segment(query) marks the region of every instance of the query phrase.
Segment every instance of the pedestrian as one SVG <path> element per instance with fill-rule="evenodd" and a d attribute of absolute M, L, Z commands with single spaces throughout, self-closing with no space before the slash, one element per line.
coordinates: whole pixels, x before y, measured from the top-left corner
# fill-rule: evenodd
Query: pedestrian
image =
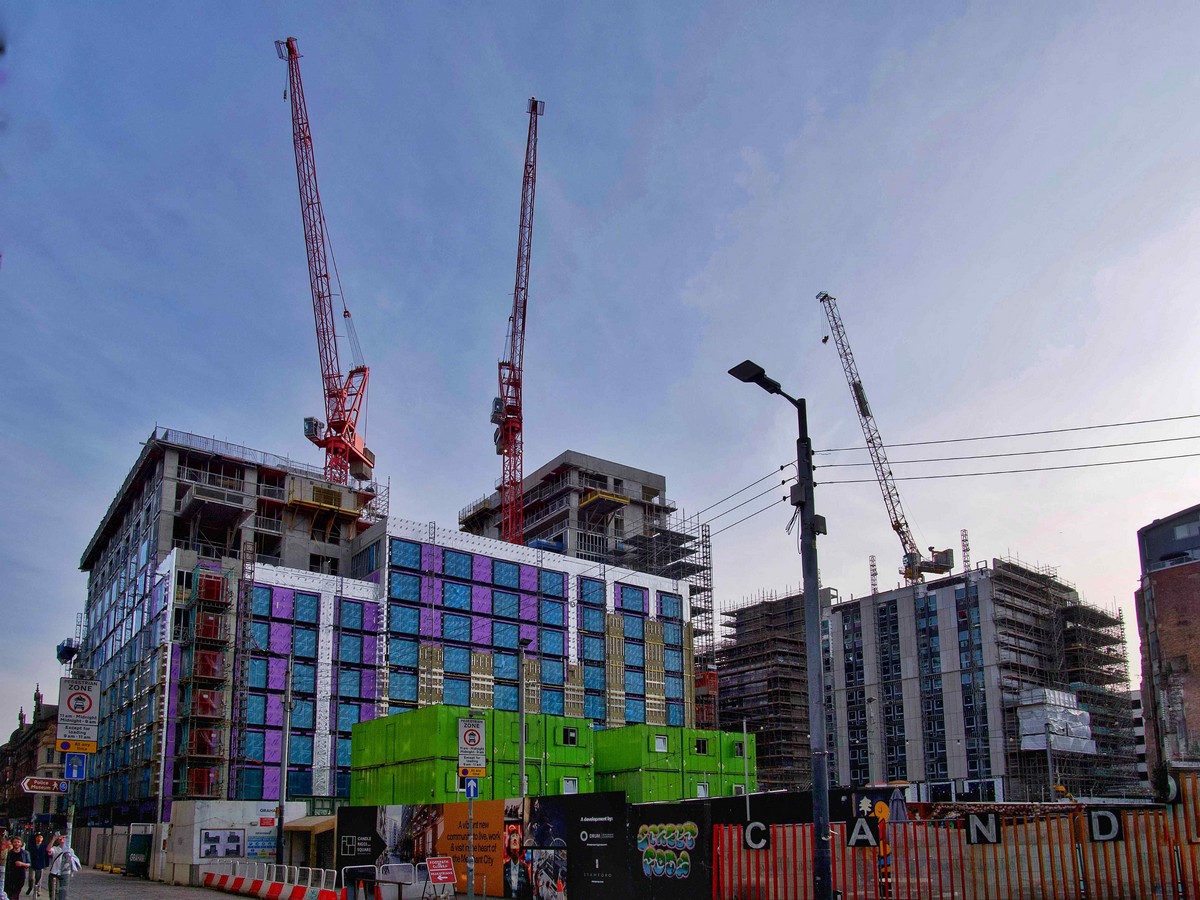
<path fill-rule="evenodd" d="M 25 895 L 31 895 L 36 898 L 40 896 L 40 886 L 44 869 L 48 867 L 49 861 L 48 848 L 44 842 L 44 836 L 40 833 L 36 833 L 33 839 L 33 844 L 29 851 L 31 860 L 30 876 Z"/>
<path fill-rule="evenodd" d="M 13 838 L 11 848 L 6 858 L 4 882 L 5 893 L 13 900 L 19 898 L 26 879 L 26 873 L 31 864 L 29 852 L 24 848 L 24 842 L 19 838 Z"/>
<path fill-rule="evenodd" d="M 64 835 L 56 836 L 48 853 L 51 859 L 49 870 L 50 900 L 68 900 L 68 893 L 69 881 L 80 868 L 80 861 L 67 844 Z"/>

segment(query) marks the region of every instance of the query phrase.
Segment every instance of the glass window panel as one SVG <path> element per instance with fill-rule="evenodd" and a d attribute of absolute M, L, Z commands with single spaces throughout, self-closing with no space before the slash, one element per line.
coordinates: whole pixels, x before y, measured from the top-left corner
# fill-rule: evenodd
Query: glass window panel
<path fill-rule="evenodd" d="M 584 578 L 580 578 L 580 601 L 586 604 L 603 607 L 605 606 L 605 583 L 599 580 Z"/>
<path fill-rule="evenodd" d="M 646 589 L 624 585 L 620 586 L 621 596 L 621 608 L 627 611 L 646 612 Z"/>
<path fill-rule="evenodd" d="M 681 727 L 684 725 L 684 712 L 682 703 L 668 703 L 667 707 L 668 725 L 672 726 Z"/>
<path fill-rule="evenodd" d="M 293 729 L 311 729 L 314 727 L 315 705 L 313 701 L 309 700 L 295 700 L 293 706 L 291 724 Z"/>
<path fill-rule="evenodd" d="M 585 665 L 583 679 L 585 689 L 600 690 L 604 690 L 606 685 L 605 670 L 603 665 Z"/>
<path fill-rule="evenodd" d="M 664 669 L 668 672 L 682 672 L 682 651 L 675 649 L 664 649 Z"/>
<path fill-rule="evenodd" d="M 291 735 L 289 742 L 289 763 L 300 765 L 311 765 L 313 761 L 313 752 L 314 738 L 309 735 Z"/>
<path fill-rule="evenodd" d="M 415 674 L 398 673 L 392 672 L 389 676 L 389 696 L 390 700 L 415 702 L 417 700 L 418 678 Z"/>
<path fill-rule="evenodd" d="M 447 639 L 467 643 L 471 640 L 471 617 L 442 613 L 443 637 Z"/>
<path fill-rule="evenodd" d="M 290 798 L 312 796 L 312 771 L 289 771 L 288 776 L 288 794 Z"/>
<path fill-rule="evenodd" d="M 389 640 L 389 660 L 391 665 L 412 668 L 419 667 L 419 646 L 417 641 L 395 638 Z"/>
<path fill-rule="evenodd" d="M 317 595 L 308 593 L 296 592 L 294 599 L 294 617 L 297 622 L 314 623 L 318 622 L 320 601 Z"/>
<path fill-rule="evenodd" d="M 354 703 L 339 703 L 337 707 L 337 730 L 349 732 L 354 724 L 358 723 L 360 715 L 360 709 L 358 704 Z"/>
<path fill-rule="evenodd" d="M 541 706 L 543 714 L 556 715 L 563 715 L 564 707 L 564 698 L 562 690 L 543 690 L 541 697 Z"/>
<path fill-rule="evenodd" d="M 519 627 L 515 624 L 500 622 L 493 622 L 492 626 L 493 634 L 493 646 L 514 649 L 518 648 L 519 632 Z"/>
<path fill-rule="evenodd" d="M 469 675 L 471 670 L 471 652 L 468 648 L 445 646 L 444 651 L 444 670 L 449 673 Z"/>
<path fill-rule="evenodd" d="M 627 670 L 624 674 L 624 689 L 627 694 L 636 694 L 641 695 L 645 694 L 645 677 L 643 673 L 631 671 Z"/>
<path fill-rule="evenodd" d="M 544 570 L 539 570 L 539 590 L 541 593 L 556 597 L 563 597 L 565 589 L 565 578 L 564 573 Z"/>
<path fill-rule="evenodd" d="M 252 694 L 248 696 L 247 711 L 247 720 L 250 724 L 259 725 L 265 724 L 266 699 L 265 695 Z"/>
<path fill-rule="evenodd" d="M 677 623 L 665 622 L 663 626 L 664 644 L 672 646 L 682 646 L 682 626 Z"/>
<path fill-rule="evenodd" d="M 602 662 L 605 657 L 605 646 L 604 639 L 599 637 L 584 636 L 582 643 L 582 651 L 584 659 L 592 661 Z"/>
<path fill-rule="evenodd" d="M 251 658 L 249 662 L 249 686 L 253 688 L 266 689 L 268 680 L 268 660 L 259 658 Z"/>
<path fill-rule="evenodd" d="M 515 563 L 498 560 L 493 560 L 492 564 L 493 570 L 493 583 L 500 585 L 515 588 L 519 587 L 519 566 Z"/>
<path fill-rule="evenodd" d="M 336 744 L 336 765 L 344 767 L 348 767 L 351 765 L 352 753 L 351 739 L 342 737 L 338 737 Z"/>
<path fill-rule="evenodd" d="M 644 723 L 645 719 L 645 699 L 629 698 L 627 696 L 625 703 L 625 716 L 626 722 L 631 724 Z"/>
<path fill-rule="evenodd" d="M 294 692 L 305 693 L 315 693 L 315 677 L 316 671 L 315 666 L 309 664 L 295 663 L 292 667 L 292 686 Z"/>
<path fill-rule="evenodd" d="M 342 600 L 340 606 L 340 627 L 347 629 L 361 630 L 363 626 L 363 609 L 361 603 L 347 600 Z"/>
<path fill-rule="evenodd" d="M 421 578 L 417 575 L 394 571 L 389 574 L 389 596 L 394 599 L 420 602 Z"/>
<path fill-rule="evenodd" d="M 268 617 L 271 615 L 272 599 L 271 587 L 258 586 L 253 587 L 252 612 L 254 616 Z"/>
<path fill-rule="evenodd" d="M 675 619 L 677 620 L 682 618 L 682 600 L 681 596 L 670 594 L 660 594 L 661 606 L 661 616 L 665 619 Z"/>
<path fill-rule="evenodd" d="M 667 699 L 683 700 L 683 681 L 682 677 L 674 675 L 667 675 L 665 678 L 665 695 Z"/>
<path fill-rule="evenodd" d="M 444 703 L 448 705 L 465 706 L 470 706 L 470 681 L 465 679 L 452 678 L 446 677 L 444 681 Z"/>
<path fill-rule="evenodd" d="M 638 616 L 624 615 L 624 636 L 628 639 L 642 640 L 644 637 L 644 619 Z"/>
<path fill-rule="evenodd" d="M 443 605 L 452 608 L 470 611 L 471 607 L 471 588 L 467 585 L 448 582 L 442 582 L 442 597 Z"/>
<path fill-rule="evenodd" d="M 516 685 L 496 684 L 494 688 L 494 708 L 511 711 L 516 711 L 518 707 L 518 689 Z"/>
<path fill-rule="evenodd" d="M 398 539 L 391 539 L 391 564 L 402 568 L 421 569 L 421 544 Z"/>
<path fill-rule="evenodd" d="M 539 638 L 539 645 L 540 651 L 543 655 L 560 656 L 564 655 L 565 644 L 563 632 L 546 629 L 542 629 Z"/>
<path fill-rule="evenodd" d="M 603 633 L 604 629 L 605 616 L 605 612 L 602 608 L 584 607 L 581 610 L 581 626 L 584 630 Z"/>
<path fill-rule="evenodd" d="M 543 659 L 541 662 L 541 680 L 543 684 L 561 686 L 564 682 L 564 665 L 562 659 Z"/>
<path fill-rule="evenodd" d="M 338 694 L 342 697 L 357 698 L 361 696 L 361 670 L 340 669 L 338 673 Z"/>
<path fill-rule="evenodd" d="M 315 658 L 317 654 L 317 631 L 310 629 L 295 628 L 293 632 L 293 651 L 295 656 L 301 658 Z"/>
<path fill-rule="evenodd" d="M 243 799 L 262 799 L 263 791 L 263 769 L 248 768 L 242 770 L 242 788 L 241 795 Z"/>
<path fill-rule="evenodd" d="M 265 733 L 258 731 L 247 731 L 245 744 L 246 756 L 249 760 L 261 763 L 263 761 L 265 753 Z"/>
<path fill-rule="evenodd" d="M 564 614 L 565 604 L 551 600 L 540 600 L 540 620 L 542 624 L 552 625 L 562 628 L 565 624 Z"/>
<path fill-rule="evenodd" d="M 457 578 L 470 579 L 472 574 L 472 556 L 466 553 L 445 549 L 443 553 L 443 573 Z"/>
<path fill-rule="evenodd" d="M 348 634 L 342 633 L 339 640 L 339 660 L 344 663 L 360 664 L 362 660 L 362 654 L 363 640 L 361 635 Z"/>
<path fill-rule="evenodd" d="M 641 668 L 645 666 L 645 650 L 644 645 L 630 642 L 626 642 L 624 652 L 624 662 L 626 666 L 632 666 Z"/>
<path fill-rule="evenodd" d="M 517 594 L 499 591 L 492 591 L 493 615 L 515 619 L 520 618 L 519 605 L 519 598 Z"/>
<path fill-rule="evenodd" d="M 420 619 L 420 612 L 418 608 L 403 606 L 396 604 L 391 604 L 389 608 L 389 632 L 403 634 L 419 635 Z"/>
<path fill-rule="evenodd" d="M 605 697 L 591 694 L 585 696 L 584 701 L 584 712 L 586 717 L 591 719 L 603 721 L 606 717 Z"/>
<path fill-rule="evenodd" d="M 255 648 L 259 650 L 265 650 L 269 649 L 269 642 L 270 626 L 268 622 L 254 621 L 251 626 L 253 643 Z"/>
<path fill-rule="evenodd" d="M 493 657 L 493 673 L 495 678 L 509 680 L 518 680 L 519 676 L 518 656 L 511 654 L 496 653 Z"/>

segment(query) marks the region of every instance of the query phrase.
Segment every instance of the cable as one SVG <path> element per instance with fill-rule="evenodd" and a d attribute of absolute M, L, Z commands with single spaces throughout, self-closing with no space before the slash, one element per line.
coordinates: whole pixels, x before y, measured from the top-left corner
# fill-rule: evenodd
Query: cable
<path fill-rule="evenodd" d="M 1126 442 L 1078 447 L 1023 451 L 950 457 L 906 460 L 890 460 L 890 465 L 897 465 L 998 458 L 1035 455 L 1137 446 L 1200 439 L 1200 435 L 1156 439 L 1143 441 Z M 858 462 L 854 463 L 834 463 L 824 464 L 821 468 L 873 466 L 872 462 Z"/>
<path fill-rule="evenodd" d="M 715 536 L 748 520 L 772 508 L 779 503 L 784 501 L 782 497 L 781 499 L 757 511 L 710 534 L 710 538 Z"/>
<path fill-rule="evenodd" d="M 718 501 L 700 510 L 696 514 L 697 516 L 714 508 L 737 495 L 755 486 L 770 477 L 787 468 L 789 465 L 794 466 L 795 462 L 790 462 L 778 467 L 778 469 L 773 471 Z"/>
<path fill-rule="evenodd" d="M 885 448 L 920 446 L 1022 437 L 1064 433 L 1147 424 L 1170 422 L 1200 418 L 1200 413 L 1180 416 L 1122 422 L 1018 433 L 1003 434 L 936 440 L 886 444 Z M 814 451 L 816 453 L 829 453 L 869 449 L 864 446 L 833 448 Z"/>
<path fill-rule="evenodd" d="M 716 519 L 736 510 L 773 491 L 777 490 L 779 486 L 785 485 L 790 481 L 796 480 L 792 478 L 786 479 L 778 486 L 773 485 L 766 490 L 758 494 L 727 510 L 712 517 L 703 524 L 710 524 Z"/>
<path fill-rule="evenodd" d="M 1073 464 L 1059 466 L 1037 467 L 1021 469 L 1000 470 L 987 472 L 954 473 L 913 476 L 903 476 L 893 480 L 900 481 L 927 480 L 985 476 L 1098 467 L 1200 457 L 1200 453 L 1192 453 L 1160 457 Z M 852 479 L 817 482 L 822 485 L 862 483 L 878 484 L 875 478 Z"/>

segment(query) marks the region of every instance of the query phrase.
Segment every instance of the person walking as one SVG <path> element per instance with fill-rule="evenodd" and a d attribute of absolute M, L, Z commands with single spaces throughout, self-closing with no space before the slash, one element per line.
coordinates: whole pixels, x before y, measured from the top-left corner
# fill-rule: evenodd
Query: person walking
<path fill-rule="evenodd" d="M 29 852 L 24 848 L 24 843 L 21 838 L 13 837 L 11 844 L 11 848 L 6 858 L 4 882 L 5 893 L 13 900 L 19 898 L 26 879 L 26 874 L 31 864 Z"/>
<path fill-rule="evenodd" d="M 48 866 L 50 861 L 47 847 L 44 841 L 44 836 L 40 833 L 36 833 L 30 851 L 31 866 L 29 872 L 29 878 L 26 890 L 26 896 L 32 895 L 35 899 L 40 896 L 40 888 L 43 872 Z"/>
<path fill-rule="evenodd" d="M 54 840 L 48 852 L 50 857 L 49 874 L 50 896 L 51 900 L 68 900 L 69 881 L 81 866 L 77 857 L 67 844 L 65 836 L 59 834 Z"/>

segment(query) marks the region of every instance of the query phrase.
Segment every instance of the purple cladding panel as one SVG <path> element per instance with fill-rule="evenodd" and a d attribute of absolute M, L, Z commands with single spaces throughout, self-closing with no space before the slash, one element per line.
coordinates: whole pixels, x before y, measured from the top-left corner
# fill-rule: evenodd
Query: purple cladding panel
<path fill-rule="evenodd" d="M 421 561 L 423 571 L 440 571 L 441 555 L 441 548 L 432 545 L 422 544 Z"/>
<path fill-rule="evenodd" d="M 291 626 L 287 624 L 272 622 L 270 628 L 269 649 L 274 653 L 288 655 L 292 649 L 291 644 Z"/>
<path fill-rule="evenodd" d="M 283 720 L 282 697 L 276 693 L 272 695 L 267 695 L 266 718 L 266 725 L 276 727 L 282 727 Z"/>
<path fill-rule="evenodd" d="M 374 719 L 376 715 L 374 704 L 365 703 L 360 705 L 359 721 L 368 721 Z"/>
<path fill-rule="evenodd" d="M 474 616 L 472 623 L 472 642 L 477 645 L 491 646 L 491 619 L 481 616 Z"/>
<path fill-rule="evenodd" d="M 374 665 L 376 662 L 377 646 L 377 636 L 368 634 L 363 636 L 362 662 L 367 665 Z"/>
<path fill-rule="evenodd" d="M 532 592 L 536 593 L 538 589 L 538 577 L 537 568 L 521 564 L 520 569 L 519 584 L 522 591 Z"/>
<path fill-rule="evenodd" d="M 521 595 L 520 600 L 520 619 L 525 622 L 536 623 L 538 620 L 538 600 L 536 596 Z"/>
<path fill-rule="evenodd" d="M 278 658 L 271 658 L 268 662 L 269 667 L 268 674 L 268 685 L 269 689 L 277 691 L 284 691 L 286 686 L 287 660 Z"/>
<path fill-rule="evenodd" d="M 491 583 L 492 579 L 492 561 L 489 557 L 476 553 L 473 557 L 472 580 L 479 582 Z"/>
<path fill-rule="evenodd" d="M 279 797 L 279 791 L 280 781 L 278 768 L 265 768 L 263 775 L 263 799 L 274 799 Z"/>
<path fill-rule="evenodd" d="M 427 607 L 422 607 L 420 611 L 421 622 L 420 635 L 424 636 L 439 637 L 438 618 L 436 611 Z"/>
<path fill-rule="evenodd" d="M 477 613 L 490 614 L 492 610 L 491 593 L 491 589 L 483 586 L 476 585 L 472 587 L 472 610 Z M 480 558 L 476 556 L 476 561 Z"/>
<path fill-rule="evenodd" d="M 363 602 L 363 630 L 370 632 L 377 632 L 381 629 L 380 605 L 374 602 Z"/>
<path fill-rule="evenodd" d="M 535 624 L 522 624 L 520 627 L 520 637 L 532 641 L 528 652 L 535 654 L 538 652 L 538 626 Z"/>
<path fill-rule="evenodd" d="M 361 680 L 361 693 L 364 698 L 373 701 L 378 700 L 376 681 L 376 672 L 372 669 L 367 669 L 362 671 Z"/>
<path fill-rule="evenodd" d="M 275 618 L 288 619 L 292 619 L 294 614 L 294 590 L 281 588 L 276 587 L 272 589 L 273 593 L 272 598 L 272 614 Z"/>
<path fill-rule="evenodd" d="M 429 603 L 438 606 L 442 606 L 443 582 L 442 578 L 436 578 L 423 580 L 423 587 L 422 602 Z M 432 587 L 430 590 L 430 583 Z"/>
<path fill-rule="evenodd" d="M 265 733 L 264 752 L 264 762 L 269 763 L 279 763 L 281 759 L 282 743 L 282 731 L 267 730 Z"/>

